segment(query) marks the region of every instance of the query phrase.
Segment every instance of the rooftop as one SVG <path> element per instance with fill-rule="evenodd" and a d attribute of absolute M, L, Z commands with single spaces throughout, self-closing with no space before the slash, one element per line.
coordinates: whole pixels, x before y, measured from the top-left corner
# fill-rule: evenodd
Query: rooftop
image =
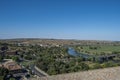
<path fill-rule="evenodd" d="M 3 64 L 5 68 L 7 68 L 9 70 L 18 70 L 23 68 L 15 62 L 13 61 L 8 61 Z"/>

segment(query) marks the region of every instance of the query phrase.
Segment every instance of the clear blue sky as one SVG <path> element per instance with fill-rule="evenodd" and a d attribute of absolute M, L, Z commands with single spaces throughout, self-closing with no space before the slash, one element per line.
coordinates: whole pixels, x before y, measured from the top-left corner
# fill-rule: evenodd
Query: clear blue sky
<path fill-rule="evenodd" d="M 0 39 L 11 38 L 48 38 L 71 39 L 90 40 L 119 40 L 120 42 L 120 0 L 0 0 Z"/>

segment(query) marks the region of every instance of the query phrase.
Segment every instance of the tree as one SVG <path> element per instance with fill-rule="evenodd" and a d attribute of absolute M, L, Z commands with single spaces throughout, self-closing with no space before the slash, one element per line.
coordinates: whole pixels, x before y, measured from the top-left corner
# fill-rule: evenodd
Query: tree
<path fill-rule="evenodd" d="M 33 56 L 29 55 L 25 55 L 24 58 L 27 60 L 32 60 Z"/>
<path fill-rule="evenodd" d="M 95 57 L 90 57 L 89 56 L 88 61 L 90 61 L 94 62 L 95 61 Z"/>
<path fill-rule="evenodd" d="M 8 69 L 4 68 L 5 67 L 0 67 L 0 76 L 4 76 L 9 73 Z"/>
<path fill-rule="evenodd" d="M 101 68 L 101 65 L 98 63 L 94 63 L 91 67 L 91 69 L 97 69 Z"/>
<path fill-rule="evenodd" d="M 84 63 L 80 63 L 81 69 L 84 70 L 88 70 L 89 68 L 89 66 L 88 65 Z"/>
<path fill-rule="evenodd" d="M 56 75 L 57 73 L 55 66 L 50 66 L 47 72 L 48 74 L 52 75 Z"/>
<path fill-rule="evenodd" d="M 0 62 L 2 62 L 3 58 L 1 54 L 0 57 Z"/>
<path fill-rule="evenodd" d="M 10 80 L 15 80 L 15 78 L 10 78 Z"/>
<path fill-rule="evenodd" d="M 12 56 L 12 59 L 17 62 L 19 61 L 19 57 L 17 56 Z"/>
<path fill-rule="evenodd" d="M 80 57 L 78 58 L 77 59 L 78 63 L 79 62 L 83 61 L 83 59 L 84 58 Z"/>
<path fill-rule="evenodd" d="M 102 68 L 110 67 L 114 66 L 114 63 L 110 61 L 108 62 L 106 62 L 102 64 Z"/>
<path fill-rule="evenodd" d="M 98 48 L 99 47 L 93 46 L 89 46 L 89 49 L 97 50 Z"/>
<path fill-rule="evenodd" d="M 8 49 L 8 46 L 3 46 L 2 48 L 1 46 L 1 51 L 4 51 Z"/>

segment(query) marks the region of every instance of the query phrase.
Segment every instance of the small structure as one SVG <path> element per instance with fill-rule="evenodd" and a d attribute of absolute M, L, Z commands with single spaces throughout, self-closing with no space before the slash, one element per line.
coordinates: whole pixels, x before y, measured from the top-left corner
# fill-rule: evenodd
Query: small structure
<path fill-rule="evenodd" d="M 4 67 L 11 71 L 13 70 L 17 70 L 22 69 L 21 66 L 20 67 L 17 63 L 13 62 L 6 62 L 5 64 L 4 62 Z"/>
<path fill-rule="evenodd" d="M 9 70 L 9 73 L 13 75 L 13 77 L 25 76 L 27 73 L 28 72 L 24 69 L 22 69 L 22 67 L 15 62 L 13 61 L 8 61 L 4 63 L 3 66 Z"/>
<path fill-rule="evenodd" d="M 4 55 L 10 55 L 8 56 L 12 55 L 10 56 L 14 55 L 18 55 L 17 52 L 18 51 L 8 51 L 4 53 L 6 54 Z"/>

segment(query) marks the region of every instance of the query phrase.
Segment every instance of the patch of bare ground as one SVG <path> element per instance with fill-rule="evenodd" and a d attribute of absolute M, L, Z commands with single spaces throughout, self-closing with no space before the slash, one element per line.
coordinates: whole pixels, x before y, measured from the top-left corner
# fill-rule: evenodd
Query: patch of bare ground
<path fill-rule="evenodd" d="M 115 67 L 111 68 L 107 68 L 103 69 L 92 70 L 81 72 L 72 73 L 66 74 L 56 75 L 44 77 L 35 78 L 29 79 L 32 80 L 120 80 L 120 67 Z"/>

